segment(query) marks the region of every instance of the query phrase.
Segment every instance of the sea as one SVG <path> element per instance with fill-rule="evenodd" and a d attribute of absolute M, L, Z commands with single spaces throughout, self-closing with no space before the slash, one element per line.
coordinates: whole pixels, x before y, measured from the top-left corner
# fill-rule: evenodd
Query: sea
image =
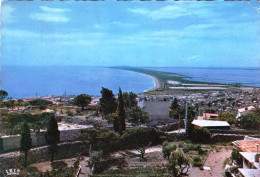
<path fill-rule="evenodd" d="M 112 90 L 114 94 L 117 94 L 120 86 L 123 92 L 130 92 L 141 93 L 154 87 L 154 79 L 150 76 L 134 72 L 106 67 L 71 66 L 1 66 L 1 89 L 5 90 L 10 94 L 7 96 L 14 98 L 22 98 L 49 95 L 61 95 L 65 93 L 68 95 L 77 95 L 82 93 L 92 95 L 101 95 L 100 90 L 104 87 Z M 214 83 L 233 84 L 245 86 L 260 87 L 260 68 L 198 68 L 176 67 L 150 67 L 145 69 L 183 74 L 189 76 L 188 80 Z"/>
<path fill-rule="evenodd" d="M 260 87 L 260 68 L 253 67 L 249 68 L 250 67 L 244 68 L 223 68 L 203 67 L 148 67 L 150 68 L 145 68 L 147 69 L 166 72 L 182 74 L 190 77 L 185 80 L 187 80 L 211 83 L 230 84 L 244 86 L 256 87 Z"/>

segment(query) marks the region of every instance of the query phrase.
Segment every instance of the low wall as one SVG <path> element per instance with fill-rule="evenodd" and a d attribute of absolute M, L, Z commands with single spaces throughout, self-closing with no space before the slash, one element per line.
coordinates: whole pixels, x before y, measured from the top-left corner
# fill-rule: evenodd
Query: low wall
<path fill-rule="evenodd" d="M 109 127 L 109 125 L 107 121 L 106 120 L 98 119 L 91 119 L 93 118 L 85 119 L 77 118 L 69 116 L 59 116 L 55 118 L 57 119 L 57 121 L 61 122 L 61 121 L 74 124 L 83 125 L 101 125 L 107 127 Z"/>
<path fill-rule="evenodd" d="M 11 135 L 9 136 L 5 136 L 1 137 L 2 141 L 2 147 L 1 152 L 7 152 L 15 150 L 18 150 L 20 147 L 20 140 L 21 136 L 19 135 Z M 35 147 L 46 145 L 45 137 L 44 136 L 44 132 L 34 133 L 35 132 L 31 133 L 32 142 L 32 146 Z"/>
<path fill-rule="evenodd" d="M 20 140 L 21 136 L 19 135 L 12 135 L 8 136 L 5 136 L 1 137 L 1 143 L 2 141 L 0 152 L 1 153 L 9 152 L 17 150 L 21 149 L 20 148 Z M 70 130 L 61 130 L 60 133 L 60 142 L 75 141 L 77 137 L 81 134 L 81 130 L 83 129 L 72 129 Z M 32 142 L 32 146 L 35 147 L 45 146 L 46 144 L 45 136 L 45 132 L 33 133 L 35 132 L 31 133 Z"/>
<path fill-rule="evenodd" d="M 243 140 L 245 135 L 241 134 L 224 134 L 214 133 L 216 134 L 212 134 L 211 137 L 211 141 L 212 143 L 223 142 L 230 142 L 238 140 Z"/>
<path fill-rule="evenodd" d="M 157 129 L 165 132 L 171 131 L 178 130 L 179 126 L 181 127 L 179 128 L 184 128 L 184 120 L 180 120 L 180 124 L 179 121 L 177 121 L 173 123 L 165 124 L 167 125 L 156 126 Z"/>
<path fill-rule="evenodd" d="M 183 141 L 188 139 L 188 137 L 186 133 L 168 133 L 166 137 L 167 141 Z"/>
<path fill-rule="evenodd" d="M 82 152 L 86 150 L 84 143 L 79 141 L 74 141 L 76 142 L 70 142 L 60 143 L 58 153 L 54 155 L 54 159 L 56 160 L 60 159 L 76 157 Z M 24 154 L 17 151 L 15 152 L 8 153 L 2 154 L 0 156 L 0 170 L 3 171 L 13 168 L 19 169 L 20 166 L 24 164 Z M 44 146 L 42 147 L 31 149 L 28 153 L 28 165 L 31 164 L 45 161 L 49 161 L 51 158 L 51 154 L 48 149 L 48 146 Z"/>

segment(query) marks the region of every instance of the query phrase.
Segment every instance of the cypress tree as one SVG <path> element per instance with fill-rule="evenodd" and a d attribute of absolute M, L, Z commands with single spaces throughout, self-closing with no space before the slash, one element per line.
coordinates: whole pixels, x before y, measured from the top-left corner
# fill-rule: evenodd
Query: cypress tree
<path fill-rule="evenodd" d="M 59 132 L 58 127 L 57 120 L 55 118 L 54 114 L 53 114 L 50 119 L 48 125 L 47 132 L 45 134 L 46 143 L 47 143 L 49 147 L 48 147 L 51 152 L 51 162 L 53 162 L 54 154 L 58 152 L 58 144 L 60 140 L 60 130 Z"/>
<path fill-rule="evenodd" d="M 31 139 L 30 129 L 27 123 L 24 123 L 21 135 L 20 144 L 20 151 L 25 153 L 25 158 L 24 167 L 28 166 L 27 165 L 27 158 L 28 152 L 32 147 L 32 137 Z"/>
<path fill-rule="evenodd" d="M 119 133 L 121 134 L 125 131 L 126 127 L 125 120 L 126 115 L 125 112 L 124 101 L 121 88 L 119 88 L 118 103 L 117 111 L 117 115 L 119 122 Z"/>

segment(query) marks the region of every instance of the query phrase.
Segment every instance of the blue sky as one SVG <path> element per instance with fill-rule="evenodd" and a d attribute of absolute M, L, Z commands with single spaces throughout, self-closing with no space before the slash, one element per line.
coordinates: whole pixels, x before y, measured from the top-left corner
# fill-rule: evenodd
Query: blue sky
<path fill-rule="evenodd" d="M 222 1 L 206 2 L 197 1 L 189 2 L 170 1 L 162 2 L 118 2 L 110 0 L 105 0 L 104 2 L 56 1 L 51 2 L 41 1 L 28 2 L 24 1 L 2 1 L 1 32 L 1 65 L 76 65 L 99 66 L 116 66 L 120 65 L 137 66 L 163 66 L 167 67 L 174 66 L 219 67 L 260 67 L 260 3 L 256 1 L 244 2 L 226 2 Z"/>

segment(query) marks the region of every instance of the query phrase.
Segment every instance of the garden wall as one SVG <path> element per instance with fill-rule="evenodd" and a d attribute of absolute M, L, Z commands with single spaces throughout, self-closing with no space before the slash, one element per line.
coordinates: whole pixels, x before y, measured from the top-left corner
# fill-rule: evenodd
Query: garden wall
<path fill-rule="evenodd" d="M 84 143 L 83 143 L 79 141 L 74 141 L 76 142 L 70 142 L 60 143 L 58 153 L 54 155 L 54 159 L 56 160 L 60 159 L 76 157 L 82 152 L 86 150 Z M 2 154 L 0 156 L 0 169 L 1 171 L 5 171 L 6 169 L 17 168 L 19 169 L 20 165 L 24 165 L 24 154 L 17 151 L 15 152 L 8 153 Z M 28 164 L 31 164 L 45 161 L 49 161 L 51 158 L 51 154 L 49 151 L 47 146 L 43 146 L 43 147 L 34 148 L 28 152 Z"/>
<path fill-rule="evenodd" d="M 1 147 L 0 151 L 1 153 L 8 152 L 12 151 L 19 150 L 20 146 L 20 140 L 21 136 L 19 135 L 11 135 L 9 136 L 2 136 L 1 139 Z M 80 129 L 60 130 L 60 142 L 75 141 L 77 137 L 81 134 L 81 130 L 85 129 L 87 128 L 84 128 Z M 34 147 L 38 147 L 46 145 L 45 136 L 45 132 L 33 133 L 35 132 L 31 133 L 32 142 L 32 146 Z"/>

